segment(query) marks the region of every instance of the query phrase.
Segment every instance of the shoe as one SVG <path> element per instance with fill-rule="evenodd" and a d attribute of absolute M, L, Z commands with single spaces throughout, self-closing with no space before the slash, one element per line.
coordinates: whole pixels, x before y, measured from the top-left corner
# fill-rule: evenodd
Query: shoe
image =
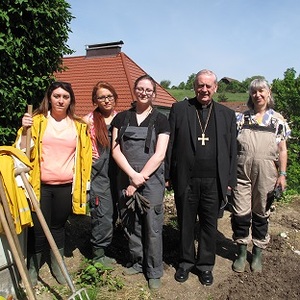
<path fill-rule="evenodd" d="M 30 254 L 29 252 L 28 257 L 28 271 L 32 285 L 33 287 L 37 286 L 38 282 L 38 275 L 41 263 L 41 261 L 42 253 Z"/>
<path fill-rule="evenodd" d="M 160 288 L 161 286 L 161 282 L 160 278 L 152 279 L 153 278 L 149 279 L 148 286 L 149 284 L 149 289 L 154 290 L 156 290 Z"/>
<path fill-rule="evenodd" d="M 183 269 L 185 268 L 179 267 L 181 268 L 178 268 L 175 274 L 175 280 L 179 282 L 184 282 L 188 279 L 189 275 L 189 270 Z"/>
<path fill-rule="evenodd" d="M 199 274 L 199 279 L 202 285 L 208 286 L 212 285 L 213 281 L 213 278 L 212 271 L 200 271 Z"/>
<path fill-rule="evenodd" d="M 135 275 L 141 273 L 142 273 L 142 272 L 138 270 L 133 267 L 128 267 L 130 268 L 126 268 L 123 272 L 123 275 Z"/>
<path fill-rule="evenodd" d="M 244 272 L 246 264 L 247 254 L 247 245 L 243 244 L 239 244 L 238 246 L 239 250 L 239 254 L 237 258 L 234 262 L 232 266 L 233 271 L 240 273 Z"/>
<path fill-rule="evenodd" d="M 105 267 L 113 267 L 113 265 L 117 263 L 115 259 L 107 256 L 105 254 L 105 249 L 103 248 L 96 248 L 94 246 L 92 250 L 93 254 L 93 262 L 99 262 Z"/>
<path fill-rule="evenodd" d="M 105 267 L 111 268 L 117 263 L 115 259 L 107 256 L 103 256 L 103 257 L 94 258 L 93 260 L 94 262 L 98 262 L 102 264 Z"/>
<path fill-rule="evenodd" d="M 53 251 L 51 250 L 50 249 L 51 265 L 51 270 L 54 276 L 58 283 L 63 285 L 66 284 L 66 280 L 62 272 L 61 271 L 59 263 L 57 261 Z M 64 251 L 64 248 L 60 248 L 62 249 L 58 249 L 60 254 L 63 260 Z"/>
<path fill-rule="evenodd" d="M 257 273 L 263 272 L 262 271 L 262 249 L 256 246 L 254 246 L 252 251 L 253 257 L 252 256 L 251 271 Z"/>

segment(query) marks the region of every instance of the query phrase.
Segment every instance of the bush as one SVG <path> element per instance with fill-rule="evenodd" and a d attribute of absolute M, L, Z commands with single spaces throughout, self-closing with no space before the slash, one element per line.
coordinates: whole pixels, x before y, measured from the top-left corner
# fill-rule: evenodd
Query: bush
<path fill-rule="evenodd" d="M 0 112 L 0 135 L 1 145 L 10 144 L 14 141 L 17 128 L 20 126 L 20 120 L 26 109 L 26 105 L 29 104 L 36 106 L 40 103 L 46 89 L 53 79 L 53 72 L 60 70 L 61 60 L 64 55 L 73 53 L 66 44 L 70 30 L 69 25 L 73 17 L 68 10 L 70 6 L 66 1 L 62 0 L 43 1 L 33 0 L 32 1 L 2 0 L 0 4 L 0 72 L 1 76 L 0 85 L 0 97 L 1 101 Z"/>
<path fill-rule="evenodd" d="M 299 141 L 300 133 L 300 79 L 299 75 L 296 79 L 296 72 L 293 68 L 289 68 L 284 74 L 284 79 L 282 80 L 277 79 L 273 81 L 272 88 L 272 92 L 277 95 L 275 100 L 276 106 L 276 110 L 282 114 L 288 121 L 290 125 L 292 132 L 292 137 L 288 141 L 288 169 L 287 167 L 288 175 L 288 193 L 291 194 L 295 193 L 300 194 L 300 145 Z"/>
<path fill-rule="evenodd" d="M 229 98 L 226 96 L 225 92 L 221 93 L 219 93 L 217 97 L 218 101 L 221 102 L 227 102 Z"/>

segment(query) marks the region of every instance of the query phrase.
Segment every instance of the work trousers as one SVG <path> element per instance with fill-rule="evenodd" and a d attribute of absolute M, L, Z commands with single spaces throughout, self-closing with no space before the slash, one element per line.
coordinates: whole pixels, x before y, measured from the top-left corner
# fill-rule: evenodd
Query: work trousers
<path fill-rule="evenodd" d="M 126 234 L 129 242 L 129 248 L 132 265 L 135 269 L 141 272 L 145 271 L 147 278 L 160 278 L 163 274 L 163 263 L 162 259 L 163 255 L 162 236 L 162 232 L 164 217 L 164 211 L 163 204 L 152 206 L 142 215 L 136 206 L 136 212 L 132 214 L 133 220 L 132 226 L 124 228 Z"/>
<path fill-rule="evenodd" d="M 108 171 L 109 169 L 109 158 L 100 157 L 98 161 L 93 164 L 92 168 L 90 196 L 90 209 L 92 230 L 91 231 L 91 242 L 92 246 L 95 250 L 100 248 L 105 249 L 111 244 L 113 235 L 113 224 L 114 204 L 112 196 L 110 179 Z"/>
<path fill-rule="evenodd" d="M 268 201 L 270 196 L 274 190 L 275 185 L 278 177 L 277 170 L 275 163 L 278 146 L 277 146 L 274 133 L 266 131 L 244 129 L 238 137 L 239 150 L 238 155 L 237 178 L 237 186 L 233 190 L 233 206 L 232 221 L 233 237 L 236 242 L 240 244 L 249 244 L 252 240 L 253 244 L 261 248 L 265 248 L 269 242 L 270 238 L 268 232 L 268 221 L 270 213 Z"/>

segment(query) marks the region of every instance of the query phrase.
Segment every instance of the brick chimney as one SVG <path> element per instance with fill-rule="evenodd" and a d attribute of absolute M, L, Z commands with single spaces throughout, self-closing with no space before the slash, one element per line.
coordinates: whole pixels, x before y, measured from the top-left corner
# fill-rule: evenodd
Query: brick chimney
<path fill-rule="evenodd" d="M 119 53 L 121 52 L 121 48 L 124 43 L 121 39 L 120 41 L 116 42 L 107 43 L 88 45 L 86 45 L 86 57 L 88 58 L 92 57 L 107 56 L 115 56 Z"/>

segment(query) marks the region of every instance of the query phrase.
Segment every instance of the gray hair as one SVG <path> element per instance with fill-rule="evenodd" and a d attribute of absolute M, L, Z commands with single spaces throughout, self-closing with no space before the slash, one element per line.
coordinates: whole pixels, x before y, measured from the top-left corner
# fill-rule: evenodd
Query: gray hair
<path fill-rule="evenodd" d="M 249 98 L 247 102 L 247 105 L 249 109 L 254 109 L 254 104 L 251 95 L 253 92 L 261 89 L 265 89 L 269 91 L 270 93 L 270 95 L 268 99 L 267 106 L 268 110 L 270 108 L 274 108 L 274 99 L 272 95 L 271 88 L 267 81 L 266 80 L 261 78 L 257 78 L 252 81 L 249 86 Z"/>
<path fill-rule="evenodd" d="M 196 74 L 194 82 L 194 86 L 195 86 L 197 79 L 200 75 L 204 75 L 213 76 L 215 77 L 215 84 L 217 84 L 218 83 L 217 76 L 213 71 L 206 69 L 202 69 L 204 70 L 201 70 Z"/>

